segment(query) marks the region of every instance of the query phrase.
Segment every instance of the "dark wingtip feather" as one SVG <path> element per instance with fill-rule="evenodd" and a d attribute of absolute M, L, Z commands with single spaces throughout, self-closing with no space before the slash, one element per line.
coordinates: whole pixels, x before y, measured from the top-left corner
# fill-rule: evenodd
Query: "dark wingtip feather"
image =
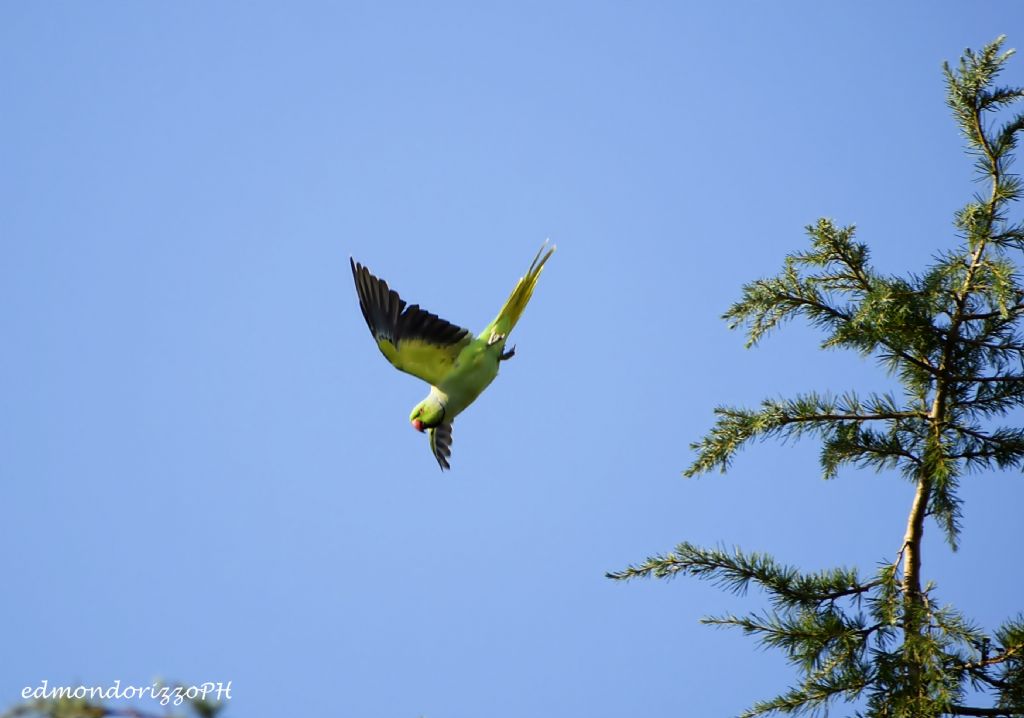
<path fill-rule="evenodd" d="M 446 346 L 459 343 L 469 334 L 468 330 L 457 326 L 416 305 L 407 305 L 397 292 L 389 287 L 386 281 L 375 276 L 365 267 L 350 257 L 350 262 L 362 312 L 375 339 L 385 339 L 396 345 L 403 339 L 416 339 L 439 346 Z"/>

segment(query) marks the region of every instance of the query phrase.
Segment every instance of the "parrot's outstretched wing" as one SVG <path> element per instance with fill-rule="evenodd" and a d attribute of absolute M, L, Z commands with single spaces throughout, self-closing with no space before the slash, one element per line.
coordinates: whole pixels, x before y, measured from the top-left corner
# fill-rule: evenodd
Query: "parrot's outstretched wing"
<path fill-rule="evenodd" d="M 443 472 L 450 468 L 449 459 L 451 455 L 452 433 L 452 422 L 444 422 L 429 430 L 429 440 L 431 449 Z"/>
<path fill-rule="evenodd" d="M 470 332 L 414 305 L 407 305 L 394 290 L 390 289 L 385 281 L 374 276 L 367 268 L 349 258 L 362 314 L 381 352 L 396 368 L 437 386 L 449 372 L 462 349 L 474 340 Z M 440 463 L 442 456 L 435 451 Z"/>

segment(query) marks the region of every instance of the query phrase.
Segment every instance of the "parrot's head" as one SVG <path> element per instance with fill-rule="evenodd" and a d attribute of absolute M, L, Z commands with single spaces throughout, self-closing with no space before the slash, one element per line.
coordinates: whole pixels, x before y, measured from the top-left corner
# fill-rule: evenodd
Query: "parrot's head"
<path fill-rule="evenodd" d="M 433 428 L 441 424 L 445 416 L 445 406 L 437 398 L 430 396 L 415 407 L 410 416 L 410 421 L 413 427 L 418 431 L 422 432 L 427 429 Z"/>

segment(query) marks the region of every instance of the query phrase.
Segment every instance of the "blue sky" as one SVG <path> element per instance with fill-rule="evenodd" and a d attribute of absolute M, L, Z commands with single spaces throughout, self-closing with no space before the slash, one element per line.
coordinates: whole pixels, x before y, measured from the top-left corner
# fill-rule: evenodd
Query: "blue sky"
<path fill-rule="evenodd" d="M 794 324 L 753 352 L 719 318 L 746 281 L 775 272 L 787 252 L 804 247 L 803 227 L 822 216 L 857 225 L 881 271 L 908 272 L 953 242 L 951 214 L 972 193 L 971 167 L 944 104 L 940 63 L 1007 32 L 1010 46 L 1024 47 L 1024 8 L 1012 1 L 982 3 L 307 3 L 4 3 L 0 8 L 0 328 L 6 349 L 0 353 L 0 576 L 0 706 L 15 703 L 23 685 L 232 680 L 231 716 L 307 715 L 444 717 L 731 715 L 789 683 L 789 668 L 739 635 L 699 626 L 700 616 L 757 606 L 692 581 L 613 584 L 602 575 L 685 540 L 763 550 L 808 569 L 891 561 L 900 544 L 912 488 L 897 477 L 851 471 L 822 482 L 813 444 L 750 446 L 727 476 L 680 477 L 717 404 L 748 404 L 801 391 L 885 387 L 887 380 L 869 360 L 818 351 L 816 333 Z M 443 475 L 406 418 L 425 387 L 386 365 L 361 319 L 347 263 L 353 255 L 412 301 L 473 330 L 489 322 L 545 237 L 559 245 L 512 340 L 519 349 L 490 390 L 456 422 L 452 472 Z M 929 525 L 924 570 L 948 599 L 988 626 L 1021 609 L 1022 572 L 1006 563 L 1024 491 L 1018 475 L 969 477 L 963 550 L 952 556 Z M 1015 60 L 1005 80 L 1024 85 L 1024 59 Z"/>

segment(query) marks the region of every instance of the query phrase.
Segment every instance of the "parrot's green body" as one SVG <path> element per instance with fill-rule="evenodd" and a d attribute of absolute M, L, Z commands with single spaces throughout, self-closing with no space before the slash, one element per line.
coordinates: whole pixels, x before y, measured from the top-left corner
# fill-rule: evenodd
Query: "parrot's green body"
<path fill-rule="evenodd" d="M 520 279 L 496 318 L 475 339 L 469 332 L 413 305 L 409 306 L 384 282 L 354 260 L 350 261 L 362 313 L 382 353 L 396 368 L 422 379 L 431 385 L 430 394 L 412 410 L 410 421 L 418 431 L 429 430 L 430 446 L 442 470 L 449 468 L 452 420 L 476 399 L 496 377 L 501 361 L 511 358 L 515 349 L 505 350 L 507 339 L 529 301 L 544 265 L 555 249 L 546 245 L 537 254 L 526 275 Z"/>

